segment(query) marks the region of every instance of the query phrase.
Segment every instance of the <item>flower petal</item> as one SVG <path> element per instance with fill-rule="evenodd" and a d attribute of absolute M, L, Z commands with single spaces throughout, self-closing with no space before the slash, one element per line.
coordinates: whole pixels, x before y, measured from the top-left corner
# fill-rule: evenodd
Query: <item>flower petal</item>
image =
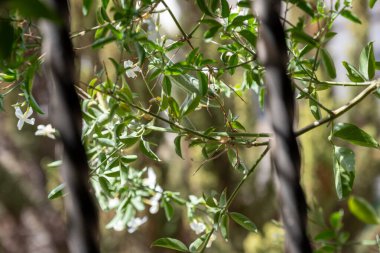
<path fill-rule="evenodd" d="M 29 118 L 33 113 L 33 109 L 30 107 L 28 107 L 26 111 L 24 116 L 25 118 Z"/>
<path fill-rule="evenodd" d="M 16 107 L 15 109 L 15 113 L 16 117 L 20 119 L 24 117 L 24 116 L 20 108 L 21 107 Z"/>
<path fill-rule="evenodd" d="M 22 119 L 20 119 L 17 124 L 18 131 L 19 130 L 21 130 L 24 124 L 24 120 Z"/>

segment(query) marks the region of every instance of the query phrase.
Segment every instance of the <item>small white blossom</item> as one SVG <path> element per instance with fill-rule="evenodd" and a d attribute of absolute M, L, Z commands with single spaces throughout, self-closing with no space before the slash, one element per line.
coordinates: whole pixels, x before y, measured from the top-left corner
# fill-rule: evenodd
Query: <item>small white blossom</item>
<path fill-rule="evenodd" d="M 25 113 L 22 113 L 20 107 L 16 107 L 15 110 L 15 114 L 16 116 L 19 120 L 17 124 L 18 131 L 19 130 L 21 130 L 25 122 L 26 123 L 33 125 L 34 125 L 35 121 L 35 118 L 29 118 L 33 113 L 33 111 L 31 107 L 28 107 Z"/>
<path fill-rule="evenodd" d="M 134 218 L 130 221 L 129 221 L 127 225 L 128 227 L 128 232 L 130 233 L 134 233 L 141 225 L 145 223 L 148 219 L 145 215 L 144 217 L 140 218 L 139 217 L 135 218 Z"/>
<path fill-rule="evenodd" d="M 144 179 L 143 180 L 143 185 L 144 185 L 150 188 L 151 189 L 155 189 L 156 185 L 156 180 L 157 178 L 155 173 L 153 169 L 152 168 L 148 168 L 148 177 Z"/>
<path fill-rule="evenodd" d="M 207 226 L 203 223 L 199 222 L 195 220 L 194 221 L 190 223 L 190 227 L 197 235 L 203 233 L 205 231 L 206 227 Z"/>
<path fill-rule="evenodd" d="M 113 229 L 116 231 L 121 231 L 125 229 L 125 224 L 121 221 L 123 220 L 119 220 L 113 225 Z"/>
<path fill-rule="evenodd" d="M 56 133 L 56 129 L 51 126 L 51 124 L 49 124 L 45 126 L 43 125 L 38 125 L 37 128 L 38 129 L 35 133 L 36 136 L 44 136 L 48 137 L 52 139 L 55 139 L 55 135 L 54 134 Z"/>
<path fill-rule="evenodd" d="M 214 241 L 215 241 L 217 237 L 216 238 L 215 231 L 210 237 L 210 238 L 207 245 L 206 244 L 206 248 L 210 248 L 213 242 Z"/>
<path fill-rule="evenodd" d="M 157 213 L 159 210 L 159 203 L 162 196 L 162 189 L 158 184 L 155 189 L 156 193 L 155 194 L 150 200 L 150 204 L 151 206 L 149 210 L 150 213 L 153 214 Z"/>
<path fill-rule="evenodd" d="M 124 62 L 124 68 L 126 69 L 126 73 L 127 77 L 131 78 L 135 78 L 138 76 L 134 73 L 136 72 L 140 72 L 141 70 L 138 66 L 134 66 L 133 62 L 129 60 L 125 61 Z"/>
<path fill-rule="evenodd" d="M 108 207 L 111 209 L 112 209 L 118 206 L 120 202 L 121 201 L 117 198 L 112 198 L 114 199 L 109 199 L 108 203 Z"/>

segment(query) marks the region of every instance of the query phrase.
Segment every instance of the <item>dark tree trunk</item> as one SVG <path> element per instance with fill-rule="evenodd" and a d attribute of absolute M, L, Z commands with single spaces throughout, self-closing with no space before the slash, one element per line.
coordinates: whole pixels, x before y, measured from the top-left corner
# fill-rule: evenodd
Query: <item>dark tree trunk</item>
<path fill-rule="evenodd" d="M 259 58 L 265 67 L 265 82 L 268 94 L 266 103 L 274 135 L 273 141 L 271 143 L 272 158 L 275 168 L 278 180 L 281 214 L 286 233 L 285 240 L 285 248 L 286 252 L 295 253 L 304 253 L 312 251 L 310 243 L 307 236 L 306 227 L 306 216 L 307 214 L 306 203 L 303 191 L 300 185 L 300 155 L 296 138 L 293 130 L 294 110 L 294 94 L 291 86 L 291 82 L 287 74 L 287 49 L 284 30 L 280 21 L 279 15 L 281 8 L 281 0 L 262 0 L 258 1 L 256 9 L 260 20 L 260 39 L 258 43 L 258 50 Z"/>
<path fill-rule="evenodd" d="M 94 253 L 99 252 L 98 241 L 98 225 L 97 210 L 89 190 L 89 169 L 86 154 L 83 146 L 81 142 L 81 113 L 79 100 L 74 87 L 74 54 L 68 28 L 69 13 L 68 2 L 65 0 L 48 0 L 44 1 L 59 15 L 61 22 L 55 22 L 47 20 L 42 21 L 40 27 L 43 34 L 43 53 L 45 53 L 45 65 L 50 83 L 51 96 L 52 102 L 52 122 L 59 132 L 63 150 L 63 162 L 62 171 L 68 195 L 64 198 L 68 215 L 68 240 L 70 252 L 75 253 Z"/>

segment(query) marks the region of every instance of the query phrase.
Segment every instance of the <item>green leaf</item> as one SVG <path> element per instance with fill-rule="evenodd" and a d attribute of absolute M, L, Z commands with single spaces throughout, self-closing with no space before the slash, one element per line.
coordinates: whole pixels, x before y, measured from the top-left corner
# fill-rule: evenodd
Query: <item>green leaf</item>
<path fill-rule="evenodd" d="M 180 136 L 178 136 L 174 139 L 175 149 L 176 154 L 182 158 L 183 160 L 181 145 L 181 140 L 182 136 L 178 135 Z"/>
<path fill-rule="evenodd" d="M 206 95 L 208 90 L 208 78 L 206 74 L 202 72 L 198 72 L 198 77 L 200 85 L 199 86 L 199 90 L 200 94 L 202 97 Z"/>
<path fill-rule="evenodd" d="M 62 160 L 58 160 L 54 161 L 46 165 L 48 168 L 57 168 L 61 166 L 62 164 Z"/>
<path fill-rule="evenodd" d="M 364 82 L 366 78 L 364 77 L 362 73 L 361 73 L 354 67 L 350 64 L 345 61 L 342 62 L 343 65 L 346 69 L 348 73 L 347 72 L 347 77 L 353 82 Z"/>
<path fill-rule="evenodd" d="M 228 159 L 232 167 L 235 168 L 238 164 L 238 158 L 236 152 L 233 148 L 229 148 L 231 149 L 228 149 L 227 156 L 228 154 Z"/>
<path fill-rule="evenodd" d="M 372 9 L 377 1 L 378 0 L 369 0 L 369 7 Z"/>
<path fill-rule="evenodd" d="M 41 107 L 39 105 L 35 99 L 32 95 L 31 93 L 30 96 L 27 96 L 27 101 L 28 99 L 29 104 L 33 109 L 35 111 L 40 114 L 44 114 L 44 112 L 43 112 Z"/>
<path fill-rule="evenodd" d="M 318 95 L 316 91 L 314 91 L 309 95 L 311 96 L 315 99 L 309 99 L 309 104 L 310 110 L 312 113 L 315 119 L 320 120 L 322 116 L 321 111 L 319 105 L 316 101 L 318 101 Z"/>
<path fill-rule="evenodd" d="M 347 141 L 351 142 L 352 144 L 373 148 L 379 148 L 380 146 L 378 142 L 371 136 L 356 126 L 352 124 L 346 123 L 339 123 L 334 126 L 334 127 L 332 135 L 333 137 L 340 138 Z"/>
<path fill-rule="evenodd" d="M 243 38 L 244 36 L 244 39 L 254 47 L 256 47 L 257 36 L 252 32 L 246 29 L 245 29 L 238 32 Z"/>
<path fill-rule="evenodd" d="M 102 37 L 94 42 L 92 45 L 92 46 L 95 50 L 95 48 L 100 48 L 107 44 L 116 40 L 116 37 L 112 36 L 107 36 L 109 37 Z"/>
<path fill-rule="evenodd" d="M 182 116 L 184 116 L 195 110 L 198 106 L 200 102 L 200 97 L 198 94 L 194 93 L 192 95 L 187 98 L 181 107 Z"/>
<path fill-rule="evenodd" d="M 165 200 L 163 202 L 164 212 L 165 210 L 165 216 L 168 222 L 169 221 L 172 219 L 174 212 L 174 210 L 171 204 Z"/>
<path fill-rule="evenodd" d="M 309 44 L 315 47 L 317 44 L 316 40 L 314 40 L 314 38 L 304 32 L 304 31 L 296 29 L 292 29 L 292 36 L 295 41 L 304 43 L 305 44 Z"/>
<path fill-rule="evenodd" d="M 351 21 L 358 24 L 361 24 L 361 22 L 359 18 L 349 10 L 346 9 L 341 12 L 341 16 L 342 16 Z"/>
<path fill-rule="evenodd" d="M 63 196 L 64 192 L 65 184 L 63 183 L 59 185 L 52 190 L 50 192 L 48 195 L 48 199 L 53 199 Z"/>
<path fill-rule="evenodd" d="M 336 71 L 334 63 L 331 56 L 326 49 L 321 49 L 321 53 L 322 61 L 330 78 L 334 79 L 335 77 L 336 79 Z"/>
<path fill-rule="evenodd" d="M 130 163 L 135 161 L 139 158 L 138 157 L 137 155 L 125 155 L 120 158 L 123 163 Z"/>
<path fill-rule="evenodd" d="M 151 150 L 149 142 L 146 141 L 141 138 L 140 143 L 140 149 L 142 153 L 151 159 L 156 161 L 160 161 L 160 160 L 156 154 Z"/>
<path fill-rule="evenodd" d="M 83 0 L 82 12 L 84 16 L 87 16 L 92 5 L 93 1 L 91 0 Z"/>
<path fill-rule="evenodd" d="M 230 12 L 230 10 L 229 5 L 227 0 L 221 0 L 221 15 L 223 18 L 227 18 L 229 16 Z"/>
<path fill-rule="evenodd" d="M 355 176 L 355 157 L 354 153 L 351 149 L 340 147 L 334 146 L 333 163 L 333 167 L 336 191 L 339 199 L 341 199 L 348 196 L 352 190 L 352 188 Z"/>
<path fill-rule="evenodd" d="M 163 90 L 169 97 L 171 93 L 172 85 L 170 79 L 168 76 L 164 76 L 162 86 L 163 86 Z"/>
<path fill-rule="evenodd" d="M 221 233 L 225 241 L 228 241 L 229 233 L 229 216 L 227 214 L 223 214 L 223 216 L 221 218 L 221 223 L 220 225 Z"/>
<path fill-rule="evenodd" d="M 367 224 L 379 224 L 380 220 L 377 213 L 373 207 L 364 199 L 360 197 L 352 196 L 349 198 L 348 205 L 349 209 L 352 214 L 358 218 L 358 219 Z"/>
<path fill-rule="evenodd" d="M 376 64 L 373 47 L 373 42 L 371 42 L 361 51 L 360 58 L 360 62 L 359 69 L 361 73 L 365 76 L 367 80 L 369 80 L 373 78 L 375 74 L 376 68 Z"/>
<path fill-rule="evenodd" d="M 97 140 L 99 143 L 99 144 L 110 147 L 115 147 L 115 142 L 113 140 L 106 138 L 97 138 Z"/>
<path fill-rule="evenodd" d="M 167 237 L 168 238 L 161 238 L 153 242 L 151 246 L 158 247 L 166 248 L 171 249 L 182 252 L 187 252 L 189 251 L 186 245 L 180 241 L 176 239 Z"/>
<path fill-rule="evenodd" d="M 257 229 L 255 225 L 249 218 L 242 214 L 235 212 L 230 212 L 229 215 L 235 222 L 247 230 L 251 232 L 257 232 Z"/>
<path fill-rule="evenodd" d="M 197 4 L 202 12 L 206 14 L 206 15 L 213 16 L 213 15 L 210 11 L 207 5 L 205 0 L 196 0 Z"/>
<path fill-rule="evenodd" d="M 204 33 L 204 38 L 207 40 L 212 39 L 218 31 L 220 28 L 220 26 L 213 26 Z"/>
<path fill-rule="evenodd" d="M 330 224 L 332 228 L 336 231 L 338 231 L 343 227 L 343 223 L 342 220 L 344 215 L 344 211 L 342 209 L 331 214 L 329 218 Z"/>

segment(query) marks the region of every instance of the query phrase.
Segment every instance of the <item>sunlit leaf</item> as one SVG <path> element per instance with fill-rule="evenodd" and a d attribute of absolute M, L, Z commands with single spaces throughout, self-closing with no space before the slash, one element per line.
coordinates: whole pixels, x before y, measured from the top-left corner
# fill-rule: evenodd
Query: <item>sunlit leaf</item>
<path fill-rule="evenodd" d="M 358 24 L 361 24 L 361 22 L 359 18 L 349 10 L 345 9 L 346 10 L 341 11 L 341 16 L 342 16 L 351 21 Z"/>
<path fill-rule="evenodd" d="M 355 196 L 351 196 L 349 199 L 348 204 L 350 212 L 355 215 L 358 219 L 367 224 L 379 224 L 380 220 L 378 215 L 373 206 L 364 199 L 360 197 Z"/>
<path fill-rule="evenodd" d="M 56 187 L 52 190 L 50 192 L 48 195 L 49 200 L 50 199 L 53 199 L 63 196 L 64 192 L 65 184 L 63 184 L 65 183 L 61 184 Z"/>
<path fill-rule="evenodd" d="M 375 59 L 373 46 L 373 42 L 371 42 L 361 51 L 360 58 L 360 62 L 359 69 L 360 71 L 366 78 L 368 80 L 372 79 L 374 77 L 376 69 L 376 63 Z"/>
<path fill-rule="evenodd" d="M 140 149 L 142 153 L 151 159 L 156 161 L 160 161 L 160 160 L 156 154 L 151 150 L 149 142 L 146 141 L 142 139 L 140 141 Z"/>

